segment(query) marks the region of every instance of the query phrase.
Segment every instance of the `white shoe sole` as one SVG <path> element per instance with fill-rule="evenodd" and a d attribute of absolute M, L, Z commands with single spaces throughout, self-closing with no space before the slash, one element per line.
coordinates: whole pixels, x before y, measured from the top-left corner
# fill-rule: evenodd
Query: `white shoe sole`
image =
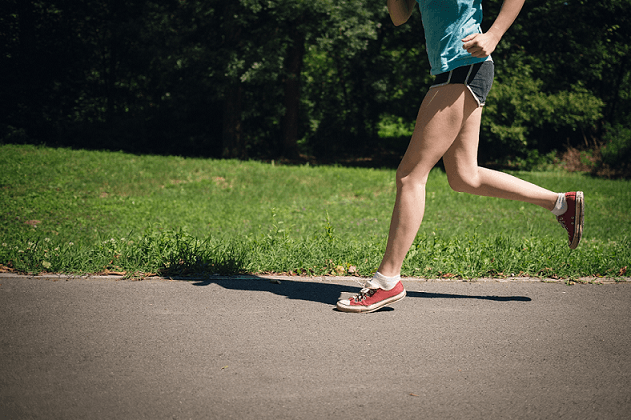
<path fill-rule="evenodd" d="M 573 240 L 569 245 L 570 249 L 575 249 L 578 245 L 582 237 L 583 230 L 584 216 L 584 196 L 582 191 L 577 191 L 576 194 L 575 217 L 574 231 Z"/>

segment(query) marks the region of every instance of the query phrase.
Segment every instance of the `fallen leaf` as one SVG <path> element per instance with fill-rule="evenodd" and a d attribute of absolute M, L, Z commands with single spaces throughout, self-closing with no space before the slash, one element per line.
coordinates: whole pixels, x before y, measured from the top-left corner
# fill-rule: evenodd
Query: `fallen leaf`
<path fill-rule="evenodd" d="M 14 270 L 13 268 L 5 266 L 5 265 L 0 264 L 0 273 L 2 273 L 13 272 Z"/>
<path fill-rule="evenodd" d="M 126 275 L 126 271 L 114 271 L 107 269 L 104 270 L 98 273 L 95 274 L 100 275 L 117 275 L 122 276 Z"/>

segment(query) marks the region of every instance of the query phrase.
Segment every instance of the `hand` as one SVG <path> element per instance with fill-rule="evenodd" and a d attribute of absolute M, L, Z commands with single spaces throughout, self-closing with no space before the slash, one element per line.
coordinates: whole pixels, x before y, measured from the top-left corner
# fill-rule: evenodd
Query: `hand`
<path fill-rule="evenodd" d="M 495 49 L 500 39 L 493 34 L 488 32 L 482 34 L 478 33 L 469 35 L 463 39 L 463 48 L 475 57 L 481 58 L 488 57 Z"/>

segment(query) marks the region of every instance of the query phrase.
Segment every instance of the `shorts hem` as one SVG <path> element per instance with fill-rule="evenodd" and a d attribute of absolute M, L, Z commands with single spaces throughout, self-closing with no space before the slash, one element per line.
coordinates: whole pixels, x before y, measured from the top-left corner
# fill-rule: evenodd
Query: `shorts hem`
<path fill-rule="evenodd" d="M 484 106 L 493 81 L 493 62 L 489 60 L 487 61 L 457 68 L 448 72 L 442 73 L 436 77 L 441 81 L 430 86 L 430 89 L 445 86 L 449 84 L 464 84 L 472 94 L 479 108 Z M 490 69 L 488 63 L 490 63 Z"/>

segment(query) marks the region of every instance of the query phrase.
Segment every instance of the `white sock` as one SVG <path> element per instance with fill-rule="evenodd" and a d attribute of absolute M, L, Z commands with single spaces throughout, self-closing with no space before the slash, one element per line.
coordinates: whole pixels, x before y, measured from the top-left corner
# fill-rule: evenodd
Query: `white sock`
<path fill-rule="evenodd" d="M 365 287 L 370 289 L 379 288 L 386 290 L 390 290 L 394 288 L 400 280 L 400 275 L 392 277 L 387 277 L 378 272 L 376 272 L 371 280 L 367 282 Z"/>
<path fill-rule="evenodd" d="M 552 212 L 555 216 L 559 216 L 565 213 L 566 212 L 568 207 L 564 193 L 559 193 L 558 196 L 555 206 L 552 210 Z"/>

